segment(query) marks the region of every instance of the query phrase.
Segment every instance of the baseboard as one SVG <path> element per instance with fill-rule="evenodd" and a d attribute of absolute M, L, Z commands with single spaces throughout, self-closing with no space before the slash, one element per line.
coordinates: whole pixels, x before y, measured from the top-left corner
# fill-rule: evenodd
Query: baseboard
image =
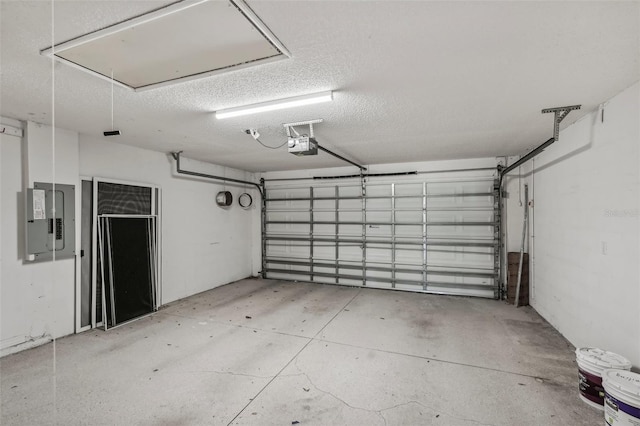
<path fill-rule="evenodd" d="M 19 336 L 1 341 L 0 354 L 0 358 L 9 355 L 39 346 L 51 342 L 53 339 L 49 334 L 33 337 Z"/>

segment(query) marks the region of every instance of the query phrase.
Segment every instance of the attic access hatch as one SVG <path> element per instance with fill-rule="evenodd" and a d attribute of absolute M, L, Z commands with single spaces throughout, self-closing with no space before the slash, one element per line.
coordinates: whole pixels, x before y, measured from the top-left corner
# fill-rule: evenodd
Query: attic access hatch
<path fill-rule="evenodd" d="M 109 81 L 113 72 L 114 83 L 137 91 L 149 89 L 288 58 L 289 52 L 243 0 L 218 1 L 214 0 L 184 0 L 59 44 L 41 51 L 42 56 L 53 56 L 58 60 Z"/>

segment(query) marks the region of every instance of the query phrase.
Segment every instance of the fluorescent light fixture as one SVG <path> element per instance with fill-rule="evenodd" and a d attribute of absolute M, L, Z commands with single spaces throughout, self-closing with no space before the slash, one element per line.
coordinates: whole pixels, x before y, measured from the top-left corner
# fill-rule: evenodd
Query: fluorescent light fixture
<path fill-rule="evenodd" d="M 277 110 L 319 103 L 331 101 L 333 100 L 333 91 L 327 91 L 318 93 L 270 101 L 216 111 L 215 115 L 217 119 L 221 119 L 234 117 L 269 111 Z"/>

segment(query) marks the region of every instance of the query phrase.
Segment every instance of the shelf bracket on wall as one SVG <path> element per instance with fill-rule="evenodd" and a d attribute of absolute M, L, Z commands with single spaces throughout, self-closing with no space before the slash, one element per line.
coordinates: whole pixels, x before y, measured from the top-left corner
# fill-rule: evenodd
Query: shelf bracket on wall
<path fill-rule="evenodd" d="M 554 113 L 554 141 L 557 141 L 559 137 L 559 125 L 569 113 L 569 112 L 573 110 L 577 110 L 581 108 L 581 105 L 571 105 L 573 106 L 568 106 L 544 109 L 540 112 L 545 113 Z"/>

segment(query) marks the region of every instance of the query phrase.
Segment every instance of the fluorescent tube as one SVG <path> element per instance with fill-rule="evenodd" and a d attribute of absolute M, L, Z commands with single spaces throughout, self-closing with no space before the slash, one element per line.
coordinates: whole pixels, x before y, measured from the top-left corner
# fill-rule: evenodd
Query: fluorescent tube
<path fill-rule="evenodd" d="M 216 111 L 215 115 L 217 119 L 222 119 L 257 113 L 301 106 L 331 101 L 333 100 L 333 92 L 331 91 L 324 92 L 288 98 L 270 101 Z"/>

